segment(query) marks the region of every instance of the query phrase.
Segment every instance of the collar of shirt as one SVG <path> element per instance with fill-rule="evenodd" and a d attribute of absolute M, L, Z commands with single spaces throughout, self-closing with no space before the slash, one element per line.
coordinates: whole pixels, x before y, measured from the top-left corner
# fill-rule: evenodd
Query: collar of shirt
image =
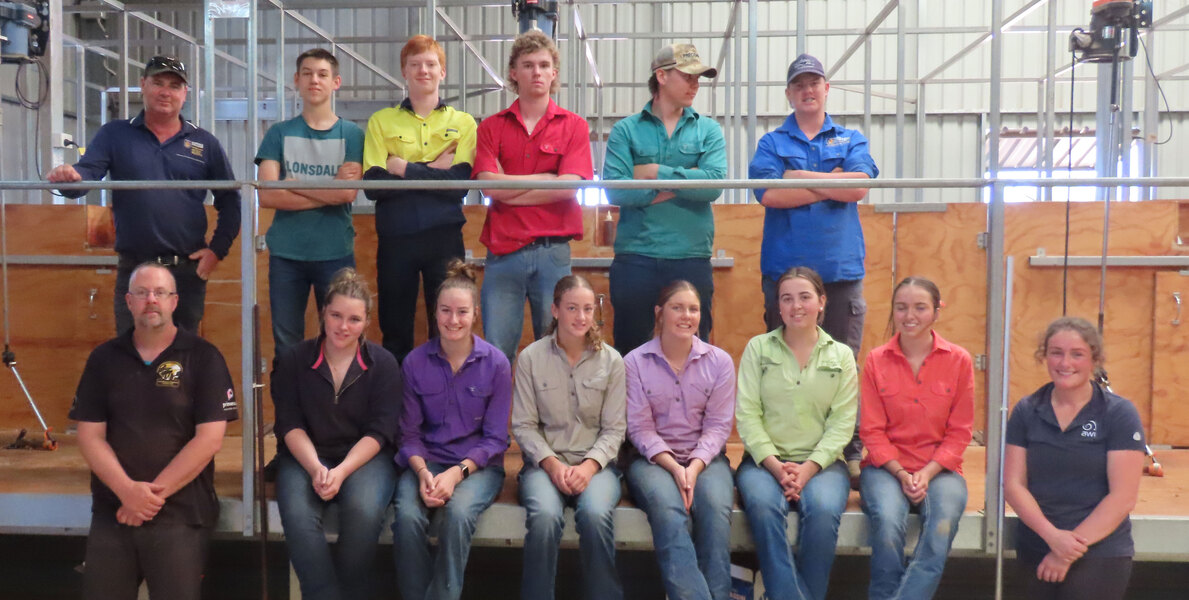
<path fill-rule="evenodd" d="M 147 132 L 152 132 L 146 127 L 144 118 L 145 112 L 143 109 L 136 116 L 129 120 L 129 125 Z M 198 129 L 194 124 L 186 120 L 179 114 L 178 118 L 181 122 L 181 128 L 178 135 L 173 136 L 182 135 L 186 135 Z"/>
<path fill-rule="evenodd" d="M 410 98 L 406 97 L 400 104 L 400 108 L 405 109 L 416 114 Z M 433 110 L 437 111 L 446 108 L 447 105 L 439 98 L 438 103 Z M 420 117 L 419 115 L 416 116 Z"/>
<path fill-rule="evenodd" d="M 810 357 L 809 364 L 819 363 L 817 368 L 825 368 L 829 370 L 841 369 L 842 364 L 836 364 L 835 357 L 823 357 L 823 351 L 837 342 L 819 326 L 817 328 L 818 338 Z M 782 336 L 786 326 L 782 325 L 776 329 L 765 334 L 770 341 L 769 345 L 775 347 L 777 351 L 785 354 L 796 362 L 795 355 Z M 796 363 L 801 367 L 807 366 Z"/>
<path fill-rule="evenodd" d="M 520 101 L 518 97 L 508 108 L 497 113 L 494 116 L 514 119 L 519 125 L 530 138 L 545 129 L 541 127 L 534 127 L 533 132 L 529 134 L 528 129 L 524 122 L 520 107 Z M 547 109 L 541 120 L 542 123 L 551 120 L 561 112 L 561 109 L 551 97 L 548 103 Z"/>
<path fill-rule="evenodd" d="M 197 336 L 181 328 L 179 328 L 172 342 L 156 357 L 152 360 L 155 362 L 160 358 L 175 350 L 185 351 L 194 347 Z M 132 356 L 139 362 L 143 363 L 139 353 L 135 346 L 133 338 L 134 328 L 127 331 L 119 336 L 119 347 Z"/>
<path fill-rule="evenodd" d="M 934 331 L 931 331 L 932 339 L 932 345 L 927 357 L 937 353 L 950 353 L 954 349 L 953 344 L 944 339 Z M 887 345 L 888 351 L 892 354 L 901 358 L 907 361 L 907 357 L 904 355 L 899 342 L 900 338 L 900 334 L 896 333 Z"/>
<path fill-rule="evenodd" d="M 780 127 L 775 130 L 807 143 L 814 143 L 805 136 L 805 135 L 798 124 L 794 113 L 791 113 Z M 821 134 L 829 132 L 837 133 L 845 129 L 833 122 L 829 114 L 827 113 L 821 129 L 818 135 L 814 137 L 814 142 L 823 138 Z"/>
<path fill-rule="evenodd" d="M 686 121 L 699 119 L 701 115 L 690 107 L 684 107 L 681 118 L 679 119 L 677 127 L 675 127 L 674 132 L 682 126 Z M 647 119 L 650 119 L 663 127 L 663 121 L 653 112 L 652 107 L 653 103 L 650 99 L 646 104 L 640 113 Z"/>
<path fill-rule="evenodd" d="M 477 335 L 472 333 L 472 340 L 473 346 L 471 352 L 463 363 L 463 367 L 489 355 L 492 347 L 483 345 L 479 343 L 480 339 Z M 449 365 L 449 358 L 442 349 L 441 342 L 439 337 L 434 337 L 429 341 L 428 356 L 436 357 Z M 461 372 L 462 368 L 458 370 Z"/>
<path fill-rule="evenodd" d="M 1099 420 L 1106 407 L 1106 401 L 1104 392 L 1098 384 L 1094 383 L 1091 400 L 1079 412 L 1064 430 L 1061 429 L 1052 405 L 1052 393 L 1055 386 L 1050 382 L 1042 386 L 1034 395 L 1039 399 L 1034 408 L 1038 418 L 1047 423 L 1060 432 L 1079 430 L 1082 425 L 1092 420 Z"/>
<path fill-rule="evenodd" d="M 651 355 L 655 357 L 659 363 L 669 367 L 667 359 L 664 354 L 659 336 L 655 336 L 639 348 L 642 355 Z M 701 340 L 695 336 L 692 341 L 692 345 L 688 356 L 683 366 L 688 367 L 688 365 L 697 360 L 711 351 L 712 347 L 711 345 Z M 683 373 L 689 370 L 683 368 Z"/>
<path fill-rule="evenodd" d="M 323 333 L 318 337 L 317 354 L 313 362 L 309 369 L 316 370 L 326 361 L 324 351 L 325 334 Z M 359 368 L 363 371 L 368 370 L 368 365 L 365 361 L 363 355 L 366 344 L 361 340 L 357 349 L 356 358 L 356 362 Z"/>
<path fill-rule="evenodd" d="M 594 354 L 589 347 L 585 347 L 581 356 L 576 364 L 571 365 L 567 353 L 558 340 L 557 332 L 555 331 L 547 336 L 550 341 L 549 347 L 556 357 L 563 361 L 568 368 L 575 369 L 590 358 Z"/>

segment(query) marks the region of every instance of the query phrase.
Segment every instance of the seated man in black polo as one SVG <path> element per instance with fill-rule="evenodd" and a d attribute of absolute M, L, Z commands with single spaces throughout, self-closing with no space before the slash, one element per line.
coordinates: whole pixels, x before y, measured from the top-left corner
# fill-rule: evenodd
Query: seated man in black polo
<path fill-rule="evenodd" d="M 213 190 L 214 205 L 218 213 L 216 228 L 208 245 L 206 238 L 205 189 L 143 189 L 113 191 L 112 204 L 116 233 L 115 249 L 119 254 L 114 306 L 117 333 L 124 333 L 134 325 L 125 301 L 131 270 L 146 260 L 167 266 L 177 281 L 179 300 L 175 320 L 179 326 L 195 332 L 202 318 L 207 278 L 227 253 L 239 230 L 240 208 L 238 190 Z M 185 65 L 177 59 L 157 56 L 149 60 L 140 83 L 145 109 L 131 120 L 110 121 L 100 129 L 76 165 L 61 165 L 48 172 L 48 182 L 73 182 L 102 179 L 105 175 L 115 180 L 235 180 L 231 166 L 218 140 L 210 133 L 181 118 L 180 111 L 187 98 L 188 83 Z M 86 191 L 74 190 L 62 192 L 67 197 L 80 197 Z"/>
<path fill-rule="evenodd" d="M 213 458 L 221 446 L 227 423 L 238 416 L 232 381 L 223 357 L 212 344 L 174 325 L 172 315 L 178 303 L 175 283 L 169 269 L 154 262 L 135 267 L 125 301 L 134 320 L 134 328 L 97 347 L 88 358 L 69 416 L 78 422 L 78 446 L 92 472 L 92 517 L 86 552 L 84 595 L 87 599 L 135 600 L 141 579 L 147 581 L 150 597 L 181 600 L 201 598 L 201 583 L 210 537 L 216 524 L 219 509 L 213 482 Z"/>

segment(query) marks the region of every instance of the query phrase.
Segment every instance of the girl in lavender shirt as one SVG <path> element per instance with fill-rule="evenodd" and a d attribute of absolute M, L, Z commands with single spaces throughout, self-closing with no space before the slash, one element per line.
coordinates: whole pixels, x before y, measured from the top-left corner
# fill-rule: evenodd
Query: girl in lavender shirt
<path fill-rule="evenodd" d="M 625 357 L 629 438 L 640 454 L 628 465 L 627 480 L 634 502 L 647 513 L 667 595 L 672 600 L 727 600 L 731 587 L 729 546 L 730 516 L 734 498 L 732 473 L 723 448 L 732 429 L 735 404 L 735 369 L 728 353 L 697 338 L 701 303 L 695 286 L 681 279 L 664 287 L 655 305 L 655 337 Z M 688 523 L 693 520 L 692 538 Z"/>

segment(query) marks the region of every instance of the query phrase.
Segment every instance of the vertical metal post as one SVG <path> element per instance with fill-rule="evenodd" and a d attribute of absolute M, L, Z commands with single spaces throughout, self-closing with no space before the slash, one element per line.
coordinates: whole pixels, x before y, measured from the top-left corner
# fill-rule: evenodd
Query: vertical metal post
<path fill-rule="evenodd" d="M 218 83 L 215 74 L 216 54 L 215 56 L 216 43 L 214 21 L 211 10 L 212 6 L 212 0 L 203 0 L 202 4 L 203 38 L 203 49 L 204 55 L 202 71 L 205 93 L 195 90 L 198 95 L 198 113 L 200 117 L 201 126 L 217 136 L 215 118 L 215 104 Z"/>
<path fill-rule="evenodd" d="M 467 93 L 468 89 L 467 72 L 467 53 L 464 46 L 459 43 L 459 49 L 457 61 L 457 67 L 459 72 L 458 79 L 459 83 L 458 106 L 459 110 L 466 112 L 468 103 Z M 467 7 L 462 7 L 461 27 L 462 31 L 469 31 L 468 26 L 468 15 L 470 11 Z"/>
<path fill-rule="evenodd" d="M 907 37 L 905 33 L 907 10 L 905 3 L 901 3 L 896 6 L 897 18 L 897 53 L 895 119 L 895 125 L 896 155 L 894 169 L 896 179 L 904 178 L 905 146 L 905 105 L 906 53 Z M 903 192 L 902 188 L 896 188 L 893 194 L 894 202 L 899 203 L 903 201 Z"/>
<path fill-rule="evenodd" d="M 1157 81 L 1151 68 L 1144 68 L 1144 77 L 1143 142 L 1141 148 L 1141 176 L 1150 177 L 1157 177 L 1156 160 L 1156 152 L 1159 133 L 1159 115 Z M 1150 61 L 1154 48 L 1155 29 L 1148 29 L 1146 45 L 1145 62 Z M 1144 186 L 1141 196 L 1143 200 L 1150 200 L 1155 198 L 1155 188 L 1151 186 Z"/>
<path fill-rule="evenodd" d="M 86 48 L 80 45 L 76 47 L 77 60 L 76 71 L 77 82 L 76 91 L 76 114 L 74 140 L 78 145 L 84 145 L 86 141 L 86 123 L 87 117 L 86 90 Z M 61 155 L 61 162 L 54 162 L 54 166 L 65 161 L 65 156 Z M 85 203 L 85 198 L 79 198 L 78 203 Z"/>
<path fill-rule="evenodd" d="M 1118 126 L 1116 133 L 1118 142 L 1116 146 L 1120 162 L 1119 172 L 1121 177 L 1131 177 L 1131 149 L 1133 137 L 1132 126 L 1134 116 L 1133 107 L 1134 86 L 1133 71 L 1136 60 L 1129 60 L 1120 64 L 1120 106 L 1117 116 Z M 1130 186 L 1122 186 L 1119 190 L 1118 200 L 1129 201 L 1134 188 Z"/>
<path fill-rule="evenodd" d="M 246 70 L 247 120 L 245 124 L 249 150 L 246 154 L 246 164 L 245 179 L 254 178 L 254 165 L 253 156 L 260 143 L 259 98 L 258 47 L 259 29 L 257 0 L 249 0 L 249 12 L 246 25 Z M 243 241 L 254 247 L 255 230 L 251 230 L 252 237 Z M 245 230 L 241 233 L 245 237 L 249 235 L 249 231 Z"/>
<path fill-rule="evenodd" d="M 276 102 L 276 122 L 286 120 L 285 83 L 286 79 L 285 72 L 287 60 L 285 50 L 286 46 L 285 35 L 285 22 L 287 14 L 283 8 L 278 8 L 277 13 L 278 17 L 277 28 L 277 47 L 276 51 L 277 57 L 274 74 L 276 78 L 275 90 Z"/>
<path fill-rule="evenodd" d="M 56 134 L 64 132 L 64 90 L 62 89 L 64 80 L 64 55 L 62 21 L 62 0 L 51 0 L 49 8 L 50 28 L 48 46 L 50 51 L 48 56 L 50 89 L 49 94 L 49 127 L 44 139 L 52 138 Z M 41 140 L 35 140 L 34 144 L 47 149 L 44 162 L 51 167 L 64 163 L 65 149 L 54 143 L 45 143 Z M 47 192 L 30 194 L 44 199 L 50 197 Z M 84 87 L 84 81 L 80 78 L 77 84 L 80 89 Z M 33 118 L 41 118 L 36 113 Z M 79 63 L 84 62 L 80 56 Z M 39 178 L 45 174 L 38 173 Z"/>
<path fill-rule="evenodd" d="M 748 86 L 747 139 L 746 157 L 749 165 L 753 157 L 757 145 L 758 127 L 758 119 L 757 115 L 758 105 L 757 73 L 758 67 L 758 0 L 748 0 L 748 74 L 747 78 Z M 744 204 L 749 201 L 750 192 L 744 189 Z"/>
<path fill-rule="evenodd" d="M 991 418 L 995 413 L 1008 385 L 1003 373 L 1005 333 L 1007 329 L 1005 320 L 1004 209 L 1003 185 L 999 180 L 999 150 L 1001 122 L 1001 80 L 1003 57 L 1003 20 L 1004 0 L 992 0 L 992 26 L 989 104 L 989 127 L 990 143 L 988 148 L 989 174 L 993 181 L 987 219 L 987 319 L 986 338 L 988 362 L 986 407 L 987 423 L 987 481 L 997 481 L 1000 476 L 999 462 L 1003 451 L 1002 436 L 1003 432 L 999 420 Z M 988 518 L 984 523 L 984 548 L 989 553 L 999 552 L 1003 533 L 996 523 Z M 1001 489 L 988 484 L 985 491 L 987 512 L 994 510 L 1002 504 Z M 997 591 L 1002 581 L 997 579 Z"/>
<path fill-rule="evenodd" d="M 1059 49 L 1056 26 L 1058 17 L 1057 2 L 1050 0 L 1047 6 L 1047 33 L 1046 76 L 1044 88 L 1044 116 L 1041 120 L 1044 140 L 1042 163 L 1045 177 L 1053 179 L 1054 164 L 1056 117 L 1055 107 L 1056 103 L 1056 56 Z M 1055 190 L 1051 187 L 1044 187 L 1041 191 L 1041 199 L 1049 201 L 1053 200 Z"/>
<path fill-rule="evenodd" d="M 435 32 L 437 19 L 436 4 L 436 0 L 426 0 L 426 12 L 424 28 L 425 35 L 436 39 Z"/>
<path fill-rule="evenodd" d="M 130 77 L 129 70 L 130 50 L 129 41 L 130 15 L 125 11 L 120 11 L 120 64 L 118 74 L 120 119 L 130 119 L 129 97 Z"/>
<path fill-rule="evenodd" d="M 735 64 L 731 69 L 731 89 L 735 91 L 735 126 L 731 128 L 731 145 L 730 162 L 735 171 L 735 179 L 742 179 L 746 171 L 740 158 L 745 153 L 740 151 L 743 144 L 743 121 L 744 117 L 743 106 L 743 24 L 740 4 L 735 1 L 735 49 L 731 51 L 736 55 L 731 57 Z M 737 189 L 732 191 L 729 202 L 736 203 L 747 202 L 746 190 Z"/>
<path fill-rule="evenodd" d="M 808 0 L 797 0 L 796 10 L 797 34 L 796 44 L 798 56 L 807 51 L 807 4 Z"/>
<path fill-rule="evenodd" d="M 924 178 L 924 158 L 926 143 L 926 84 L 922 81 L 918 86 L 918 90 L 916 102 L 916 146 L 914 154 L 915 158 L 915 177 Z M 916 202 L 924 202 L 924 188 L 917 188 L 914 193 Z"/>
<path fill-rule="evenodd" d="M 243 437 L 242 512 L 243 517 L 242 532 L 246 537 L 254 535 L 258 526 L 254 479 L 256 422 L 252 405 L 255 397 L 253 385 L 256 379 L 255 371 L 259 367 L 252 358 L 254 354 L 255 329 L 253 325 L 253 311 L 256 304 L 256 261 L 254 244 L 248 233 L 256 230 L 255 191 L 254 186 L 244 183 L 240 188 L 241 217 L 240 256 L 241 282 L 241 382 L 240 401 Z M 268 516 L 264 514 L 258 517 L 265 520 Z"/>
<path fill-rule="evenodd" d="M 203 70 L 199 67 L 202 63 L 201 56 L 201 48 L 196 44 L 190 46 L 190 52 L 189 63 L 191 84 L 188 99 L 191 115 L 195 124 L 200 127 L 204 127 L 207 125 L 202 122 L 199 101 L 200 90 L 204 87 L 204 76 Z"/>
<path fill-rule="evenodd" d="M 1004 311 L 1006 323 L 1010 323 L 1013 301 L 1014 257 L 1008 256 L 1006 260 L 1006 278 Z M 1010 399 L 1005 385 L 998 403 L 998 409 L 996 413 L 987 412 L 988 424 L 994 419 L 1000 431 L 1005 432 Z M 997 544 L 995 549 L 996 565 L 996 580 L 995 599 L 1000 600 L 1002 596 L 1004 550 L 1002 544 Z M 995 466 L 996 476 L 995 480 L 987 479 L 987 488 L 994 481 L 997 492 L 1002 497 L 1004 482 L 1003 470 L 1004 462 L 1003 452 L 999 452 Z M 993 512 L 996 530 L 1003 532 L 1006 508 L 1003 501 L 996 503 Z M 1010 326 L 1003 333 L 1003 352 L 1006 357 L 1010 351 Z M 1004 360 L 1002 366 L 1002 378 L 1005 382 L 1010 380 L 1010 361 Z M 1004 440 L 996 438 L 1001 448 Z M 984 514 L 991 514 L 992 510 L 987 510 Z"/>
<path fill-rule="evenodd" d="M 863 100 L 864 130 L 863 128 L 864 135 L 870 137 L 872 134 L 872 66 L 872 39 L 870 35 L 864 41 L 864 76 L 863 85 L 864 89 Z"/>

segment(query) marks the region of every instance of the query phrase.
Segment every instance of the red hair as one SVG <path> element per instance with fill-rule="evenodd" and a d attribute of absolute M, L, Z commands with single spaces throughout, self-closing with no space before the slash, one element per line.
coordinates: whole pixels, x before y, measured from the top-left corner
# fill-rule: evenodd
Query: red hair
<path fill-rule="evenodd" d="M 401 69 L 405 68 L 408 56 L 420 54 L 431 51 L 435 52 L 439 58 L 439 62 L 443 69 L 445 68 L 446 58 L 445 51 L 438 42 L 431 37 L 423 34 L 419 34 L 410 38 L 403 47 L 400 54 L 400 63 Z"/>

